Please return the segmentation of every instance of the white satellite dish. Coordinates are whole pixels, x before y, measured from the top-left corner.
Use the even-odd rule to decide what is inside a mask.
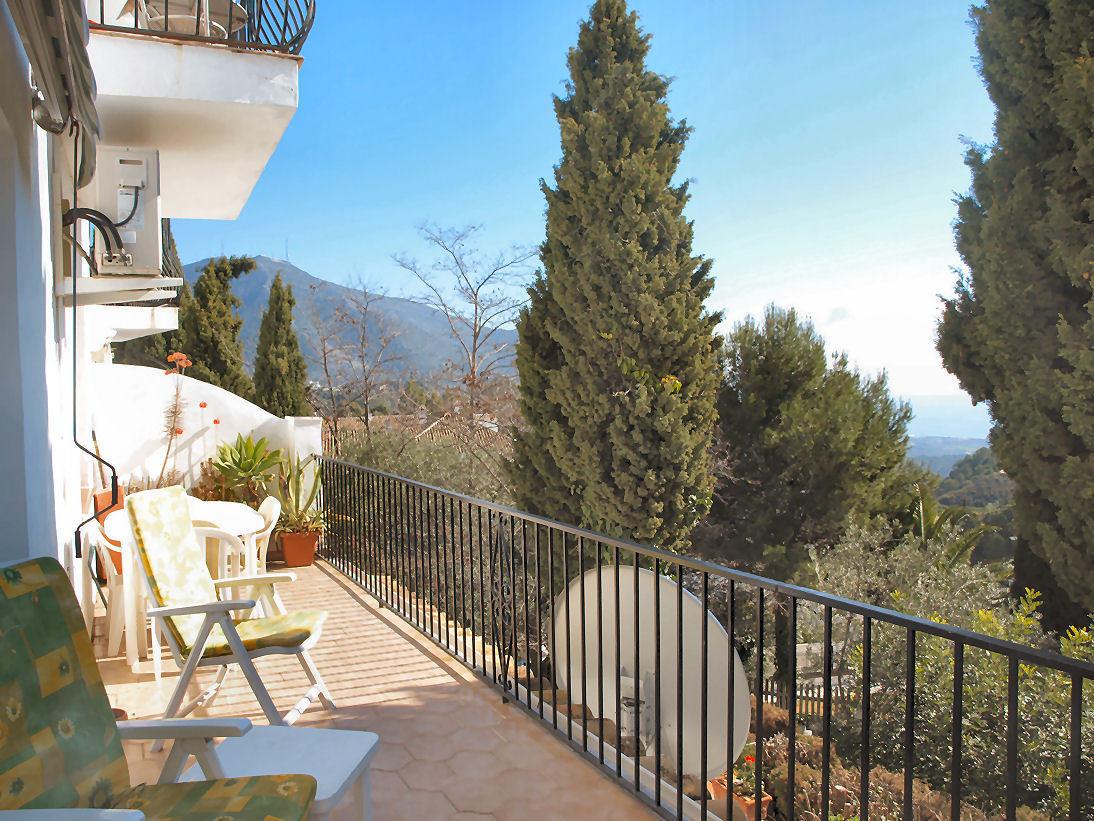
[[[682,774],[698,775],[701,763],[702,691],[702,620],[705,615],[700,601],[685,588],[682,599],[683,653],[683,752],[677,751],[677,635],[677,581],[643,568],[638,569],[639,658],[636,670],[634,654],[635,568],[619,566],[619,643],[621,660],[620,679],[623,700],[619,710],[625,734],[633,734],[635,727],[652,755],[652,740],[659,723],[662,753],[668,755]],[[554,602],[554,673],[560,687],[568,688],[572,704],[582,701],[581,634],[582,594],[584,603],[585,659],[584,704],[593,715],[615,721],[617,710],[616,675],[616,567],[606,566],[600,568],[600,605],[596,567],[573,580]],[[704,781],[727,772],[726,739],[729,708],[728,689],[729,641],[727,631],[713,614],[707,612],[707,757]],[[738,758],[745,743],[752,715],[745,669],[734,650],[734,694],[733,761]],[[655,661],[655,585],[659,587],[660,636],[660,717],[655,715],[656,668]],[[601,704],[597,670],[603,670],[603,699]],[[569,608],[569,651],[567,647],[567,600]],[[602,632],[598,640],[598,610]]]

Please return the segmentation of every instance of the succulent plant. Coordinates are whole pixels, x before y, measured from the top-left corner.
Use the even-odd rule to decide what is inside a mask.
[[[212,466],[223,476],[227,488],[243,501],[256,504],[265,494],[266,486],[273,478],[282,459],[282,452],[278,449],[270,449],[267,441],[264,437],[257,440],[239,434],[233,444],[225,443],[220,445]]]
[[[309,533],[322,532],[324,528],[324,520],[322,511],[316,503],[321,484],[321,480],[318,471],[313,469],[313,476],[308,475],[308,467],[314,460],[310,458],[303,460],[289,456],[282,460],[280,473],[275,494],[281,503],[282,512],[277,528],[279,532],[300,533]]]

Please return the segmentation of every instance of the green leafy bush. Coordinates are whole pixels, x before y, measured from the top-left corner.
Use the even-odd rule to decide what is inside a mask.
[[[455,439],[417,439],[410,432],[377,430],[367,436],[344,445],[342,458],[347,461],[474,497],[505,504],[512,503],[512,491],[502,466],[508,452],[478,445],[468,437]]]
[[[925,543],[912,536],[897,540],[886,527],[852,529],[846,542],[825,553],[814,553],[814,563],[822,589],[1029,646],[1050,647],[1055,643],[1039,624],[1040,593],[1030,590],[1014,605],[1005,598],[1005,590],[988,567],[947,563],[953,534],[944,530]],[[1070,678],[1035,665],[1019,665],[1019,753],[1018,802],[1030,812],[1050,817],[1067,817]],[[991,815],[1002,811],[1006,794],[1006,755],[1005,740],[1008,662],[1004,657],[971,647],[965,649],[963,701],[963,798]],[[954,668],[952,641],[919,634],[916,647],[916,777],[937,791],[949,789]],[[896,772],[902,771],[905,700],[906,630],[875,622],[871,663],[871,763]],[[835,635],[837,664],[844,669],[843,682],[852,696],[833,717],[833,739],[844,761],[856,761],[860,751],[861,623],[856,617],[837,627]],[[1084,771],[1094,772],[1094,685],[1084,688],[1082,744]],[[1066,655],[1094,661],[1094,632],[1073,627],[1061,640],[1058,649]]]

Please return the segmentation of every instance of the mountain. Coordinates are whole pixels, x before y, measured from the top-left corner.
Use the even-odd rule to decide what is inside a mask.
[[[988,446],[988,441],[983,438],[964,438],[937,436],[909,436],[908,458],[923,465],[943,477],[947,476],[956,464],[968,455]]]
[[[255,256],[256,269],[232,282],[232,289],[241,302],[239,313],[243,321],[241,334],[246,367],[253,368],[262,314],[266,307],[271,283],[278,273],[291,287],[295,298],[294,323],[312,379],[319,377],[319,367],[315,360],[315,346],[311,329],[315,317],[329,319],[355,290],[314,276],[286,261],[263,256]],[[393,376],[427,375],[440,371],[448,362],[461,357],[461,347],[453,337],[443,314],[431,307],[403,298],[380,296],[371,304],[370,313],[375,311],[376,321],[369,320],[370,337],[376,339],[382,333],[398,333],[388,349],[398,360],[389,368]],[[184,277],[192,286],[210,259],[206,258],[184,266]],[[515,344],[517,336],[514,329],[500,329],[497,338],[511,346]]]
[[[1000,468],[996,459],[990,448],[984,447],[958,461],[936,489],[936,497],[941,504],[975,508],[983,508],[993,505],[1007,504],[1013,496],[1013,483]]]

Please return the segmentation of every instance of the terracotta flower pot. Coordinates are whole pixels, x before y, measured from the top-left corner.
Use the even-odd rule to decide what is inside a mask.
[[[311,565],[314,561],[320,533],[314,532],[282,532],[281,537],[281,544],[285,565],[289,567],[299,567]]]
[[[746,816],[750,819],[754,818],[755,799],[754,795],[744,796],[735,793],[733,796],[734,803],[745,812]],[[773,797],[765,793],[761,797],[761,812],[760,817],[766,819],[768,816],[768,809]]]
[[[721,799],[725,798],[729,791],[728,780],[728,775],[724,774],[714,779],[710,780],[707,785],[710,797],[714,799]]]

